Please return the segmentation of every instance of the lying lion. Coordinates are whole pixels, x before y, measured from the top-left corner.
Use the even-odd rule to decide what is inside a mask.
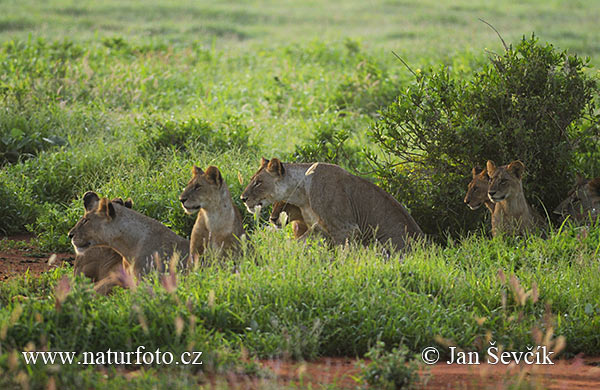
[[[251,213],[255,212],[257,207],[264,207],[272,203],[282,201],[298,207],[309,230],[303,237],[311,231],[318,230],[326,235],[336,244],[343,244],[352,239],[356,239],[366,244],[374,238],[382,243],[391,245],[394,250],[404,249],[411,239],[423,236],[421,229],[401,204],[380,188],[366,180],[353,175],[336,165],[321,163],[310,164],[294,163],[283,164],[276,157],[270,161],[263,158],[259,169],[255,174],[241,196],[247,208]]]
[[[204,172],[200,168],[193,166],[193,176],[180,196],[179,199],[185,212],[189,214],[198,213],[191,235],[190,246],[189,250],[195,260],[204,253],[207,248],[221,252],[235,251],[239,246],[239,240],[245,233],[240,212],[233,204],[228,187],[217,167],[211,166]]]
[[[107,246],[122,255],[129,263],[133,264],[133,274],[139,278],[147,274],[153,269],[166,270],[175,253],[179,255],[177,267],[181,269],[186,268],[189,249],[189,241],[178,236],[168,228],[159,222],[118,203],[112,203],[106,198],[100,199],[95,192],[87,192],[83,198],[85,214],[68,233],[77,254],[84,254],[87,250],[99,246]]]
[[[577,222],[587,222],[591,220],[595,220],[600,214],[600,178],[586,179],[578,175],[576,184],[573,190],[571,190],[567,198],[556,207],[553,213],[561,215],[564,218],[569,217]]]
[[[118,274],[129,268],[129,263],[119,253],[108,247],[99,247],[90,248],[82,253],[76,254],[73,271],[75,275],[82,274],[96,283],[108,277],[112,274]],[[132,208],[132,202],[130,199],[124,202],[121,198],[115,198],[110,202],[117,203],[128,208]]]

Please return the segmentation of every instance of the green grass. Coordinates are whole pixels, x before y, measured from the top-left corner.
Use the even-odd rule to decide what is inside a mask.
[[[600,282],[590,270],[597,269],[596,256],[600,234],[597,228],[586,230],[567,228],[545,240],[533,237],[523,242],[500,238],[492,240],[474,236],[447,247],[424,244],[405,256],[384,259],[379,248],[331,248],[317,242],[305,246],[289,239],[289,231],[257,231],[239,259],[216,262],[187,276],[179,275],[173,291],[163,279],[152,278],[131,291],[122,290],[109,297],[94,297],[88,281],[71,278],[71,268],[58,269],[39,278],[25,277],[14,279],[0,286],[0,317],[1,341],[4,349],[22,351],[30,342],[39,349],[74,351],[134,350],[140,344],[153,351],[158,348],[178,354],[189,349],[204,351],[204,371],[219,372],[239,368],[241,351],[260,358],[312,359],[318,356],[361,356],[380,340],[389,346],[404,345],[416,353],[428,346],[439,346],[444,357],[448,352],[437,336],[458,347],[483,353],[489,346],[487,336],[507,349],[519,351],[541,342],[534,337],[534,328],[566,337],[566,356],[582,353],[594,355],[600,346],[600,308],[597,297],[600,292]],[[536,284],[539,296],[520,300],[519,285],[526,292]],[[518,286],[508,282],[513,275],[518,281]],[[68,282],[56,282],[66,276]]]
[[[375,248],[331,248],[312,242],[305,246],[289,240],[290,231],[276,232],[254,222],[239,202],[239,195],[263,156],[291,159],[298,147],[308,147],[318,132],[341,129],[349,135],[350,151],[370,147],[366,134],[379,109],[390,103],[413,77],[389,52],[394,49],[416,69],[443,62],[459,75],[466,75],[486,61],[485,47],[498,52],[502,47],[495,33],[476,19],[480,16],[495,25],[508,43],[532,32],[560,48],[592,57],[592,64],[600,54],[597,19],[600,5],[590,2],[381,1],[374,4],[354,0],[338,4],[319,2],[152,2],[112,1],[84,3],[65,1],[3,1],[0,10],[0,233],[35,232],[35,247],[47,251],[70,251],[67,233],[82,213],[81,195],[90,189],[106,196],[132,197],[135,209],[155,218],[187,237],[194,219],[184,214],[176,198],[189,178],[192,165],[219,165],[252,238],[242,257],[179,277],[176,292],[168,292],[155,277],[134,290],[98,298],[89,291],[90,284],[72,277],[68,266],[36,278],[25,276],[0,284],[0,371],[0,387],[18,387],[21,379],[41,389],[51,377],[64,386],[85,387],[105,374],[97,369],[25,367],[22,362],[11,363],[11,353],[28,347],[81,351],[128,350],[138,345],[178,352],[194,347],[206,352],[206,363],[200,371],[148,367],[135,379],[123,382],[120,372],[108,371],[105,388],[147,386],[192,388],[206,373],[253,372],[255,357],[313,358],[319,356],[361,356],[380,340],[390,349],[402,343],[415,353],[444,339],[467,350],[484,351],[488,335],[508,349],[519,350],[535,342],[531,332],[535,327],[567,337],[566,354],[596,353],[600,345],[600,284],[598,280],[598,229],[569,228],[546,239],[488,239],[483,232],[443,246],[425,244],[404,257],[385,260]],[[527,292],[537,285],[540,300],[518,303],[508,280],[513,274]],[[59,279],[69,276],[70,293],[57,305]],[[175,325],[184,321],[179,336]]]

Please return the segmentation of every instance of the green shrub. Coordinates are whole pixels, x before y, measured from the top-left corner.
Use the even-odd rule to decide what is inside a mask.
[[[390,352],[385,352],[385,343],[379,342],[372,349],[364,356],[372,361],[366,365],[362,363],[361,379],[366,384],[374,388],[385,390],[410,389],[415,388],[419,378],[417,361],[410,356],[408,348],[402,346],[395,348]]]
[[[377,168],[381,184],[409,207],[416,220],[426,233],[439,233],[450,229],[455,235],[478,226],[480,215],[471,212],[462,202],[472,167],[481,166],[489,159],[503,165],[519,158],[527,167],[524,186],[527,199],[540,209],[540,202],[550,211],[565,197],[576,167],[578,148],[585,148],[589,157],[598,160],[597,126],[581,127],[584,121],[597,122],[600,116],[594,117],[595,104],[593,98],[598,89],[595,81],[583,72],[588,63],[574,55],[556,51],[551,44],[541,45],[533,35],[530,39],[524,38],[516,47],[510,46],[503,55],[492,55],[488,64],[466,81],[455,77],[450,69],[443,67],[417,73],[416,82],[401,93],[397,102],[388,107],[373,127],[370,136],[382,150],[381,155],[370,154],[369,158]]]
[[[139,150],[144,154],[152,153],[158,149],[170,147],[184,150],[188,149],[193,145],[200,145],[207,150],[219,150],[223,151],[233,148],[245,148],[252,147],[249,140],[250,128],[243,123],[240,118],[233,116],[226,117],[218,126],[214,125],[207,121],[193,116],[187,119],[179,120],[172,117],[165,119],[153,116],[137,120],[141,130],[135,134],[139,139]]]

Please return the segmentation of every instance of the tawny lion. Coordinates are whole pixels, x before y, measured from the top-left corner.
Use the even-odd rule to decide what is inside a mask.
[[[186,213],[191,214],[198,213],[191,235],[190,246],[190,252],[196,262],[196,257],[202,255],[207,248],[218,251],[231,252],[238,248],[240,240],[245,233],[240,212],[233,204],[228,187],[223,178],[218,168],[210,165],[205,172],[194,165],[192,178],[184,189],[179,198]]]
[[[524,164],[520,161],[514,161],[507,165],[503,166],[496,166],[493,161],[487,160],[487,171],[490,178],[488,193],[489,198],[495,204],[494,211],[492,215],[492,235],[495,236],[500,232],[508,234],[524,234],[540,227],[542,223],[542,218],[532,208],[526,200],[522,185],[522,178],[525,168]]]
[[[254,213],[257,207],[263,207],[275,202],[286,202],[298,207],[310,231],[316,229],[328,236],[336,244],[343,244],[352,239],[358,239],[365,244],[374,238],[381,243],[391,245],[392,249],[399,250],[405,248],[412,239],[424,236],[421,229],[402,205],[390,195],[375,185],[359,177],[352,175],[337,165],[321,163],[309,164],[281,163],[276,157],[270,161],[263,158],[259,169],[255,174],[241,196],[249,211]]]

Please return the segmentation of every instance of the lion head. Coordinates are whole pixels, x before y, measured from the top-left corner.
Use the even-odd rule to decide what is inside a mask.
[[[241,196],[241,198],[250,213],[254,213],[257,208],[261,208],[270,205],[274,200],[274,194],[278,194],[278,186],[286,173],[283,165],[276,157],[269,161],[263,157],[261,161],[261,166],[251,179]]]
[[[520,161],[514,161],[505,166],[496,166],[494,162],[488,159],[487,164],[487,171],[490,178],[488,193],[489,199],[493,202],[500,202],[510,197],[522,192],[522,178],[525,168],[524,164]]]
[[[83,216],[69,232],[68,236],[71,240],[77,254],[83,254],[85,250],[95,246],[106,245],[110,237],[114,236],[114,229],[111,229],[111,224],[116,217],[116,208],[121,207],[131,208],[132,204],[131,198],[124,202],[121,198],[115,198],[112,202],[107,198],[100,199],[98,195],[94,192],[89,191],[84,195],[83,200],[85,212]]]
[[[488,191],[490,178],[489,177],[486,169],[482,169],[478,167],[474,167],[472,171],[472,179],[468,186],[468,190],[464,199],[464,203],[473,210],[476,210],[481,207],[481,205],[485,203],[488,198]]]
[[[201,168],[194,166],[192,172],[192,177],[179,197],[181,203],[184,210],[187,214],[192,214],[197,213],[200,209],[205,208],[217,207],[221,201],[221,190],[224,182],[221,173],[217,167],[213,166],[209,166],[205,173]]]

